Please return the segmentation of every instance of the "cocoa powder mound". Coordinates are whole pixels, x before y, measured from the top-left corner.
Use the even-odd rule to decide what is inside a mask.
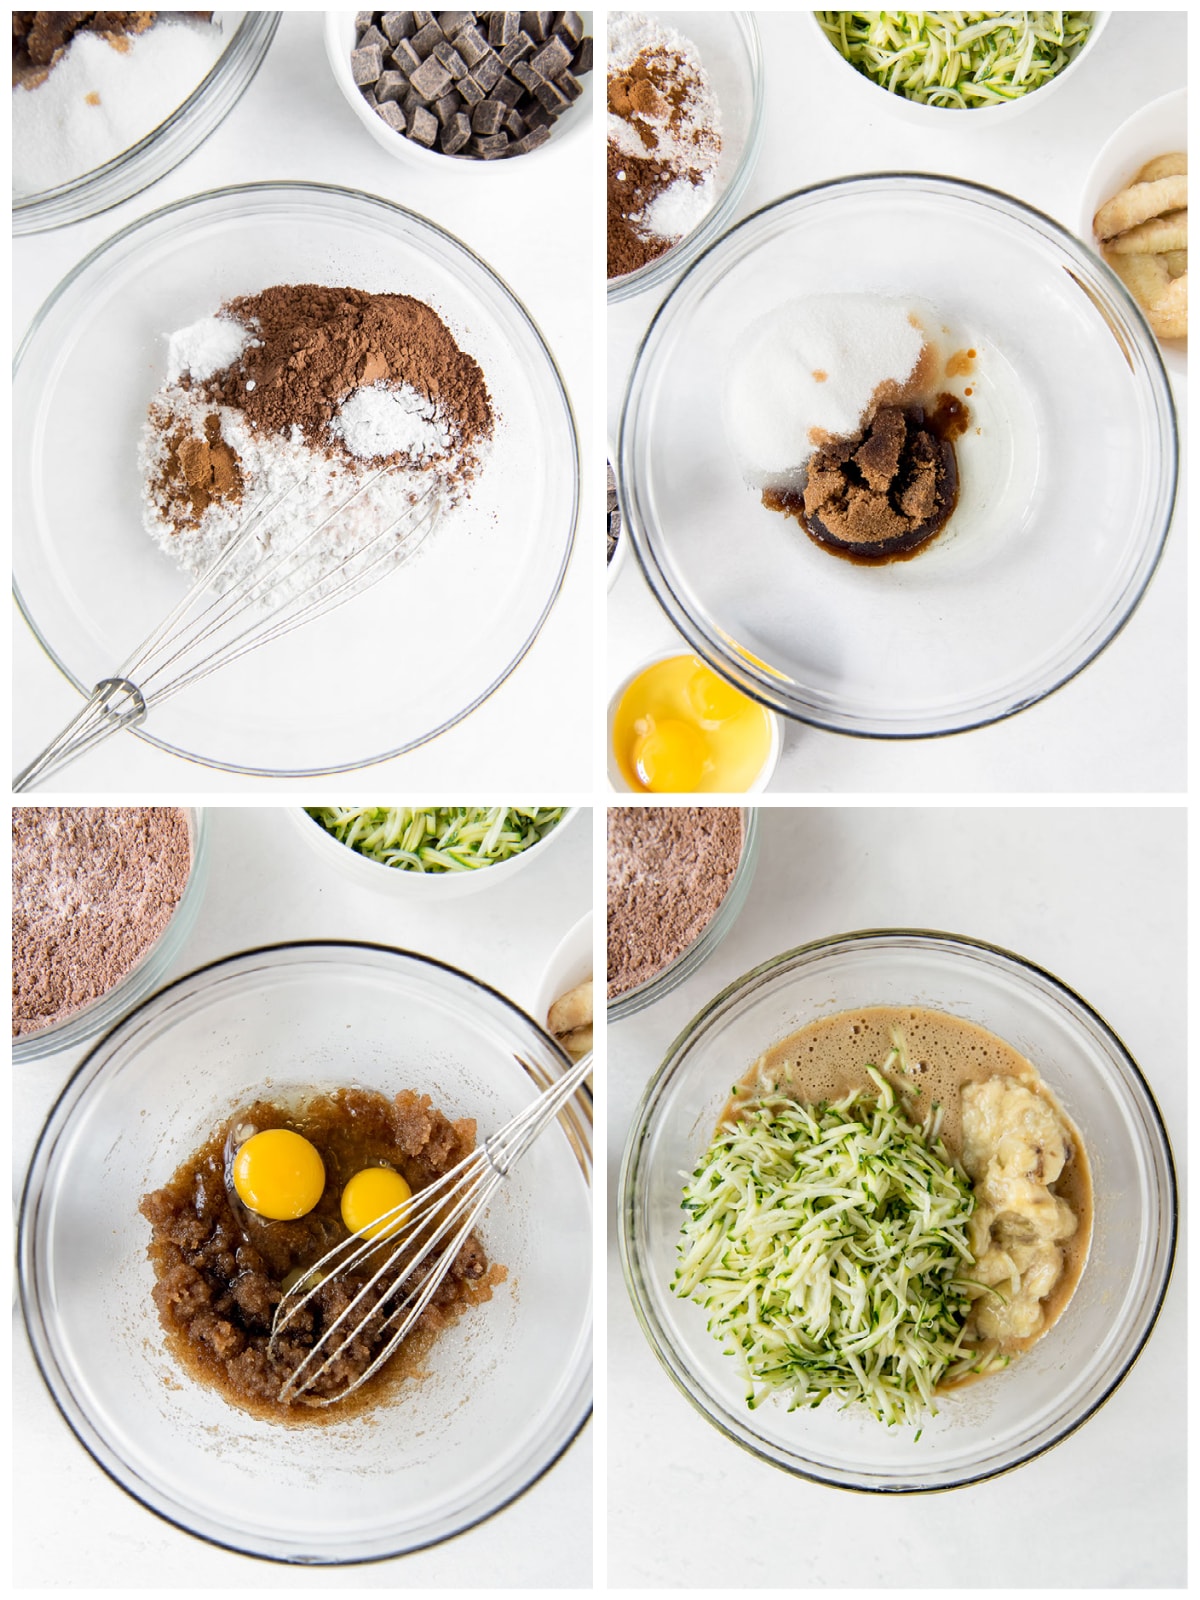
[[[484,375],[474,359],[460,350],[446,326],[430,307],[410,296],[308,284],[272,286],[259,294],[230,300],[222,311],[251,329],[256,341],[230,366],[198,386],[208,401],[238,408],[254,428],[265,433],[287,432],[297,425],[309,446],[328,452],[334,443],[329,427],[343,402],[357,389],[378,384],[407,384],[440,407],[458,427],[463,447],[491,435],[494,415]]]
[[[678,958],[700,937],[730,890],[740,862],[743,838],[740,810],[728,807],[618,807],[608,810],[607,861],[607,993],[612,999],[645,983]]]
[[[132,971],[163,933],[181,898],[191,867],[190,829],[183,810],[163,807],[19,807],[12,813],[12,949],[13,1037],[32,1033],[58,1022],[109,991]]]
[[[642,215],[649,204],[680,177],[676,168],[650,157],[631,157],[622,153],[611,141],[607,147],[607,278],[612,279],[634,271],[672,249],[675,242],[668,238],[641,235],[630,219]]]

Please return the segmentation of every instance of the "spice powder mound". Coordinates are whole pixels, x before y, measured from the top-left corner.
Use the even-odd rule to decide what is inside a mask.
[[[112,989],[134,969],[161,936],[178,905],[192,868],[190,832],[185,812],[175,808],[15,807],[12,819],[12,927],[13,1037],[31,1034],[63,1020]]]
[[[730,891],[741,858],[743,834],[740,810],[726,807],[610,807],[608,814],[607,877],[608,997],[613,999],[645,983],[683,954],[701,935]]]

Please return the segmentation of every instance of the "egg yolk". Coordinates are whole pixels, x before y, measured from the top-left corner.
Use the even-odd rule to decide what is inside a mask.
[[[680,720],[668,719],[658,723],[636,742],[634,763],[637,774],[645,788],[653,792],[686,792],[696,789],[703,774],[706,751],[705,742],[697,729]]]
[[[685,655],[654,663],[630,682],[615,711],[612,730],[613,750],[621,774],[636,793],[745,792],[755,783],[770,754],[773,730],[768,712],[720,678],[695,656]]]
[[[379,1220],[412,1197],[411,1186],[400,1174],[388,1167],[371,1167],[359,1171],[345,1185],[341,1198],[341,1210],[343,1221],[350,1232],[359,1233],[369,1240],[392,1237],[402,1226],[407,1216],[407,1207],[387,1222]]]
[[[321,1156],[309,1140],[291,1130],[279,1128],[255,1133],[239,1147],[233,1162],[233,1182],[236,1193],[247,1207],[262,1217],[273,1220],[295,1220],[305,1215],[316,1206],[324,1191],[325,1171]]]

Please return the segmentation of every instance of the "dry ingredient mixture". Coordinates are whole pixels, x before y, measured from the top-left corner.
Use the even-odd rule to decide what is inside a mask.
[[[12,922],[13,1038],[22,1037],[56,1024],[109,991],[133,970],[163,933],[180,900],[191,869],[191,839],[186,814],[175,808],[19,807],[12,815]]]
[[[374,1167],[400,1173],[415,1194],[452,1168],[476,1146],[474,1119],[449,1120],[423,1095],[404,1090],[393,1099],[366,1089],[342,1088],[289,1107],[262,1099],[232,1115],[177,1171],[167,1185],[143,1197],[139,1209],[153,1230],[148,1250],[156,1279],[152,1293],[171,1353],[194,1378],[216,1388],[228,1402],[273,1421],[331,1421],[377,1403],[401,1381],[418,1374],[436,1335],[469,1308],[490,1299],[506,1269],[491,1263],[477,1235],[469,1234],[429,1305],[387,1365],[342,1405],[311,1409],[300,1400],[280,1401],[281,1386],[373,1273],[370,1262],[327,1281],[267,1354],[272,1321],[285,1287],[350,1234],[342,1216],[343,1191],[354,1176]],[[325,1173],[319,1199],[306,1214],[290,1220],[269,1220],[243,1203],[234,1186],[233,1163],[252,1135],[284,1127],[314,1145]],[[369,1321],[310,1392],[315,1397],[336,1394],[366,1370],[388,1337]],[[433,1265],[432,1260],[409,1278],[414,1290]]]
[[[964,399],[943,390],[945,379],[969,376],[976,351],[955,351],[947,360],[938,341],[925,330],[936,321],[929,311],[899,300],[858,294],[837,294],[792,301],[754,323],[738,346],[726,395],[726,424],[746,478],[760,489],[765,507],[796,517],[814,542],[851,559],[870,563],[909,558],[940,533],[957,505],[959,471],[953,441],[966,431],[970,414]]]
[[[694,45],[675,30],[641,14],[614,12],[609,16],[607,76],[607,275],[609,279],[629,274],[668,251],[701,222],[716,200],[716,174],[721,152],[721,110]]]
[[[593,43],[578,12],[547,13],[450,11],[435,12],[358,12],[350,62],[353,79],[368,105],[392,131],[423,147],[463,159],[492,160],[521,156],[549,141],[556,122],[584,94],[580,78],[593,69]]]
[[[189,572],[200,575],[263,500],[287,490],[287,499],[260,531],[258,548],[248,548],[221,574],[222,587],[247,575],[268,548],[293,546],[357,491],[355,499],[307,546],[314,563],[297,573],[293,587],[303,589],[378,530],[395,523],[397,547],[430,512],[439,514],[464,499],[479,469],[495,423],[484,374],[429,305],[409,296],[309,284],[277,286],[227,302],[216,313],[170,335],[166,379],[151,404],[138,455],[144,476],[144,521],[151,536]]]
[[[611,1000],[645,983],[678,958],[702,934],[730,890],[741,858],[743,836],[740,810],[727,807],[609,807],[607,827],[607,932],[608,996]]]
[[[176,110],[214,66],[227,41],[212,12],[145,12],[13,12],[13,194],[22,197],[59,187],[99,167],[141,140]]]

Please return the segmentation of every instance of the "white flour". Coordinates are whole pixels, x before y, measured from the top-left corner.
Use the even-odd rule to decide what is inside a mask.
[[[121,49],[94,33],[78,33],[44,82],[32,89],[20,87],[13,89],[12,159],[13,195],[22,197],[56,188],[101,166],[151,133],[187,99],[215,64],[227,42],[220,28],[212,23],[159,20],[142,34],[122,36]]]

